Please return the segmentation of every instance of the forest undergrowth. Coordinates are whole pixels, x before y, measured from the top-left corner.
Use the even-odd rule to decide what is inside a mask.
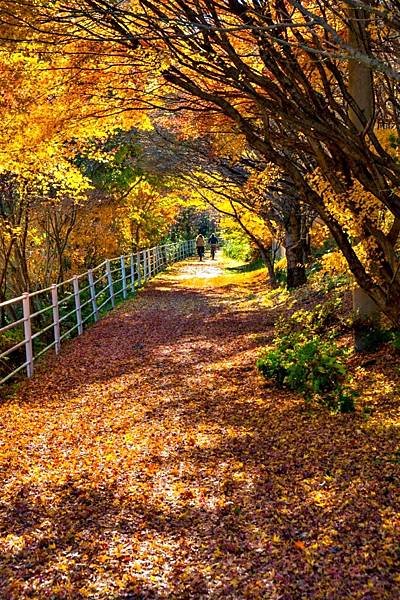
[[[400,584],[398,562],[400,557],[399,534],[399,356],[386,347],[372,355],[351,357],[348,363],[359,391],[354,414],[335,414],[321,406],[307,405],[296,393],[277,389],[259,374],[254,366],[262,347],[272,341],[277,317],[316,303],[319,292],[300,290],[291,294],[265,291],[264,275],[259,271],[241,273],[224,269],[217,263],[188,260],[155,278],[146,289],[66,346],[59,358],[46,360],[33,378],[0,405],[0,463],[1,475],[0,520],[0,597],[6,599],[185,599],[218,598],[263,600],[336,599],[382,600],[395,598]]]

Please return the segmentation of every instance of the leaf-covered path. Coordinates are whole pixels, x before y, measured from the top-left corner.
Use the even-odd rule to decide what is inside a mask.
[[[38,376],[22,387],[16,398],[0,405],[1,443],[0,598],[5,599],[195,599],[207,598],[252,599],[394,599],[398,590],[398,543],[396,539],[397,465],[393,451],[397,439],[394,426],[379,427],[356,416],[333,416],[324,411],[308,413],[299,399],[264,385],[253,367],[259,348],[271,336],[275,312],[254,301],[257,278],[225,275],[209,261],[203,264],[188,261],[155,279],[136,299],[123,305],[67,347],[57,360],[49,360]]]

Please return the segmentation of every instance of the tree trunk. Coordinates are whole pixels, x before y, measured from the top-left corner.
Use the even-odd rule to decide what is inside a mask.
[[[307,280],[304,261],[304,248],[301,229],[301,223],[295,210],[290,213],[289,218],[285,223],[285,245],[287,265],[287,288],[291,289],[299,287],[305,284]]]
[[[358,108],[357,110],[350,106],[348,113],[351,121],[361,134],[365,133],[373,124],[374,112],[374,100],[373,77],[371,70],[368,66],[350,59],[348,69],[349,78],[348,89]],[[361,287],[356,286],[353,293],[353,309],[355,314],[354,335],[355,350],[362,352],[372,348],[373,331],[379,329],[380,321],[380,313],[377,305]],[[358,51],[365,53],[369,52],[368,35],[366,28],[368,21],[368,12],[358,9],[349,9],[348,15],[350,20],[349,29],[349,44]]]
[[[276,275],[270,249],[264,248],[261,244],[257,243],[258,248],[262,259],[267,269],[268,275],[268,282],[271,287],[275,288],[278,284],[276,279]]]
[[[355,317],[353,326],[354,334],[354,344],[356,352],[364,352],[375,349],[376,344],[376,340],[379,339],[376,334],[380,321],[380,312],[378,306],[370,296],[360,287],[356,286],[353,291],[353,308],[355,312]]]

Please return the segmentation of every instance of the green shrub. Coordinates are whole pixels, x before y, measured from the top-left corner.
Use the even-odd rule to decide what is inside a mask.
[[[346,351],[340,348],[333,342],[332,337],[325,339],[317,332],[328,325],[332,315],[328,306],[318,304],[314,311],[299,310],[287,319],[278,321],[276,329],[277,333],[273,347],[267,349],[257,362],[257,367],[265,377],[274,380],[277,386],[290,389],[301,393],[307,402],[315,400],[333,410],[341,412],[350,412],[354,410],[354,392],[347,383],[347,371],[344,361]]]
[[[235,260],[239,260],[245,262],[251,260],[253,252],[249,242],[248,237],[241,232],[236,231],[234,232],[224,232],[223,237],[224,241],[223,248],[223,253],[228,257]]]

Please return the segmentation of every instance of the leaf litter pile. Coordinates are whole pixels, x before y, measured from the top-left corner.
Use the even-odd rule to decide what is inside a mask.
[[[333,415],[321,409],[305,410],[303,399],[265,384],[253,367],[261,346],[273,336],[273,323],[279,311],[254,300],[263,286],[259,274],[229,275],[208,263],[185,262],[156,278],[146,289],[68,345],[59,359],[48,359],[31,382],[25,383],[13,398],[1,403],[0,597],[6,599],[185,599],[218,598],[245,599],[394,599],[400,587],[398,405],[398,394],[385,383],[385,368],[377,375],[382,387],[373,415]],[[365,379],[365,395],[377,383]]]

